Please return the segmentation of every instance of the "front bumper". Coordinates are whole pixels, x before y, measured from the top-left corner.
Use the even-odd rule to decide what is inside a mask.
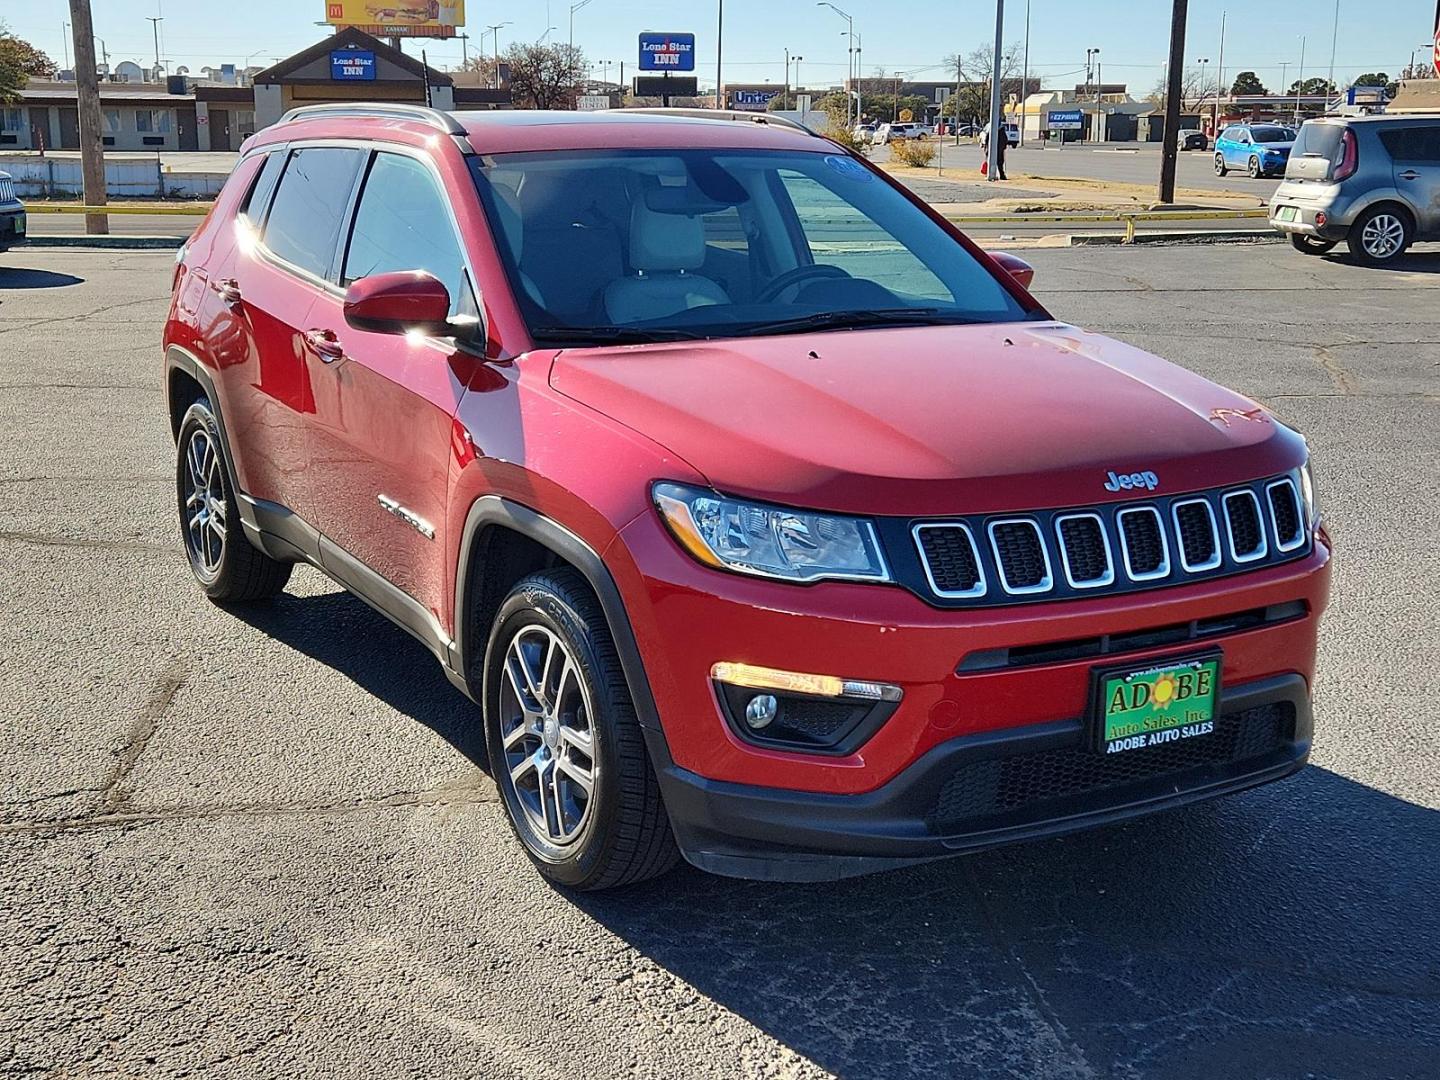
[[[1077,831],[1250,788],[1297,772],[1308,760],[1313,727],[1308,685],[1300,675],[1291,673],[1225,690],[1216,732],[1204,739],[1105,758],[1087,748],[1083,722],[1074,720],[958,738],[939,745],[878,790],[856,795],[807,793],[708,780],[673,764],[663,738],[652,733],[649,744],[678,843],[689,862],[710,872],[744,878],[787,881],[833,880],[952,856],[997,845]]]
[[[18,210],[0,209],[0,249],[11,247],[24,242],[27,234],[27,215],[23,209]]]

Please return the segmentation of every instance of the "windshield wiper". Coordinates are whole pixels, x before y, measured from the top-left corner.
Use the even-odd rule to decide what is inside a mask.
[[[663,328],[651,328],[647,329],[618,326],[573,327],[567,326],[544,326],[533,328],[532,335],[535,339],[543,341],[600,343],[609,344],[632,344],[701,339],[703,335],[681,329]]]
[[[824,312],[766,323],[753,324],[737,332],[749,335],[760,335],[794,333],[820,329],[860,328],[910,324],[939,325],[970,323],[984,321],[945,312],[938,308],[895,308],[886,309]]]

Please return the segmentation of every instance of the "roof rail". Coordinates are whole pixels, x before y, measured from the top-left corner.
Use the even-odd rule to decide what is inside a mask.
[[[464,136],[469,133],[450,113],[424,106],[399,103],[336,103],[301,106],[287,111],[280,119],[281,123],[298,120],[321,119],[336,117],[383,117],[415,121],[426,124],[449,135]]]
[[[771,114],[732,110],[672,107],[647,107],[625,107],[617,111],[626,114],[656,115],[737,122],[746,122],[788,128],[810,136],[819,137],[818,133],[795,120]]]

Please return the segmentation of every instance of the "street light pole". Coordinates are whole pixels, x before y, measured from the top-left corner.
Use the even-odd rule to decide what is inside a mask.
[[[500,63],[499,58],[498,33],[499,29],[512,24],[509,20],[498,24],[486,26],[493,38],[492,42],[495,72],[494,70],[495,89],[501,89]]]
[[[847,129],[853,127],[851,120],[851,94],[854,89],[857,57],[853,18],[846,12],[827,0],[821,0],[816,5],[830,8],[847,22],[847,31],[849,51],[849,59],[847,84],[846,89],[846,123]],[[857,109],[856,121],[859,118]]]
[[[995,34],[990,103],[990,125],[989,130],[987,180],[991,182],[998,181],[1000,168],[1000,140],[1009,138],[1002,124],[1002,110],[1001,83],[1003,75],[1003,26],[1004,0],[996,0]]]
[[[723,41],[724,19],[724,0],[717,0],[717,34],[716,45],[717,49],[716,70],[716,107],[718,111],[725,107],[725,97],[723,87]]]
[[[1295,111],[1294,118],[1297,124],[1300,122],[1300,100],[1304,83],[1304,66],[1305,58],[1306,38],[1303,34],[1300,38],[1301,48],[1296,87]]]
[[[1212,126],[1215,132],[1219,131],[1218,119],[1219,115],[1220,95],[1223,87],[1224,75],[1224,50],[1225,44],[1227,12],[1222,10],[1222,19],[1218,60],[1216,99],[1215,98]]]
[[[1338,37],[1338,24],[1340,12],[1340,0],[1335,0],[1334,17],[1332,28],[1332,44],[1329,63],[1327,80],[1332,90],[1327,91],[1327,113],[1329,94],[1335,87],[1335,60]]]
[[[570,49],[574,49],[574,17],[576,12],[582,9],[594,0],[577,0],[577,2],[572,4],[569,9],[569,37],[568,42]]]
[[[1021,113],[1019,129],[1019,146],[1024,147],[1026,122],[1028,111],[1026,103],[1028,99],[1028,67],[1030,40],[1030,15],[1031,7],[1030,0],[1026,0],[1025,17],[1024,55],[1022,75],[1021,100]]]
[[[147,17],[147,21],[152,22],[152,31],[154,43],[155,67],[157,71],[161,68],[158,32],[159,23],[163,21],[163,17]]]

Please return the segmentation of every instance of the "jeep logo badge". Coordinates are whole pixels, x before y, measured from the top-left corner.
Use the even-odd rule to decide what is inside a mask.
[[[1153,471],[1138,472],[1127,474],[1118,474],[1112,470],[1107,473],[1107,480],[1104,486],[1106,490],[1113,492],[1143,488],[1152,491],[1158,486],[1158,477]]]

